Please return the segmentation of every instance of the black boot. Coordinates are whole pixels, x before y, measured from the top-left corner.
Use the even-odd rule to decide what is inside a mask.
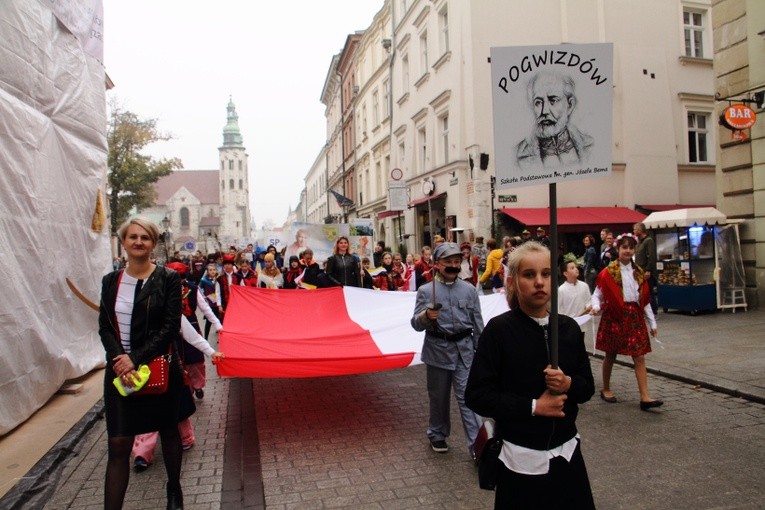
[[[182,491],[180,486],[174,489],[170,488],[168,483],[167,490],[167,510],[183,510],[183,498]]]

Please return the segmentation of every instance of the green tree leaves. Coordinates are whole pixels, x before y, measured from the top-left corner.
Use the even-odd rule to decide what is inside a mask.
[[[156,159],[140,153],[151,143],[169,140],[173,137],[157,131],[157,119],[141,119],[137,115],[118,106],[115,102],[111,102],[111,114],[107,131],[107,140],[109,149],[108,162],[108,188],[107,192],[111,216],[111,229],[114,234],[121,223],[125,221],[133,207],[140,209],[152,206],[156,198],[153,184],[162,177],[171,173],[174,169],[181,168],[182,164],[179,158],[165,159]]]

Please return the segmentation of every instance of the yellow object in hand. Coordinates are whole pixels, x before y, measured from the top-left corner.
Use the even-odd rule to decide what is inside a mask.
[[[137,371],[137,375],[131,375],[134,386],[129,388],[122,385],[121,377],[114,377],[113,383],[119,394],[125,397],[133,393],[138,391],[148,382],[151,372],[148,366],[144,364],[145,365],[140,365]]]

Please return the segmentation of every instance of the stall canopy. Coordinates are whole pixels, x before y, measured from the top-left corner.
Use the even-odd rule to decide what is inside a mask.
[[[644,221],[645,215],[625,207],[559,207],[557,211],[558,225],[598,225],[629,224]],[[549,225],[550,217],[549,208],[501,208],[500,211],[526,225]]]
[[[712,207],[704,207],[700,208],[690,208],[655,212],[646,217],[643,222],[647,228],[664,228],[685,227],[709,225],[719,225],[727,223],[727,217],[720,211]]]
[[[393,216],[396,216],[402,213],[400,211],[386,210],[388,211],[383,211],[376,214],[377,219],[382,219]]]
[[[410,201],[408,205],[409,205],[410,208],[427,202],[430,201],[428,200],[433,201],[442,197],[446,195],[445,191],[444,193],[437,194],[432,196],[428,196]]]
[[[682,209],[695,208],[714,207],[709,204],[695,204],[691,205],[689,204],[685,205],[677,204],[636,204],[636,209],[649,211],[649,213],[653,212],[675,210]]]

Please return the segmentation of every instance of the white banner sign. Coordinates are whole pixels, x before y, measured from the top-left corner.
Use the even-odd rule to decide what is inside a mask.
[[[388,201],[389,199],[388,210],[393,211],[403,211],[407,210],[409,199],[408,189],[406,182],[395,180],[390,180],[389,182]]]
[[[501,47],[491,49],[492,90],[496,165],[496,188],[501,189],[575,180],[610,175],[612,158],[612,121],[613,49],[610,43],[594,44],[567,44],[547,46]]]

